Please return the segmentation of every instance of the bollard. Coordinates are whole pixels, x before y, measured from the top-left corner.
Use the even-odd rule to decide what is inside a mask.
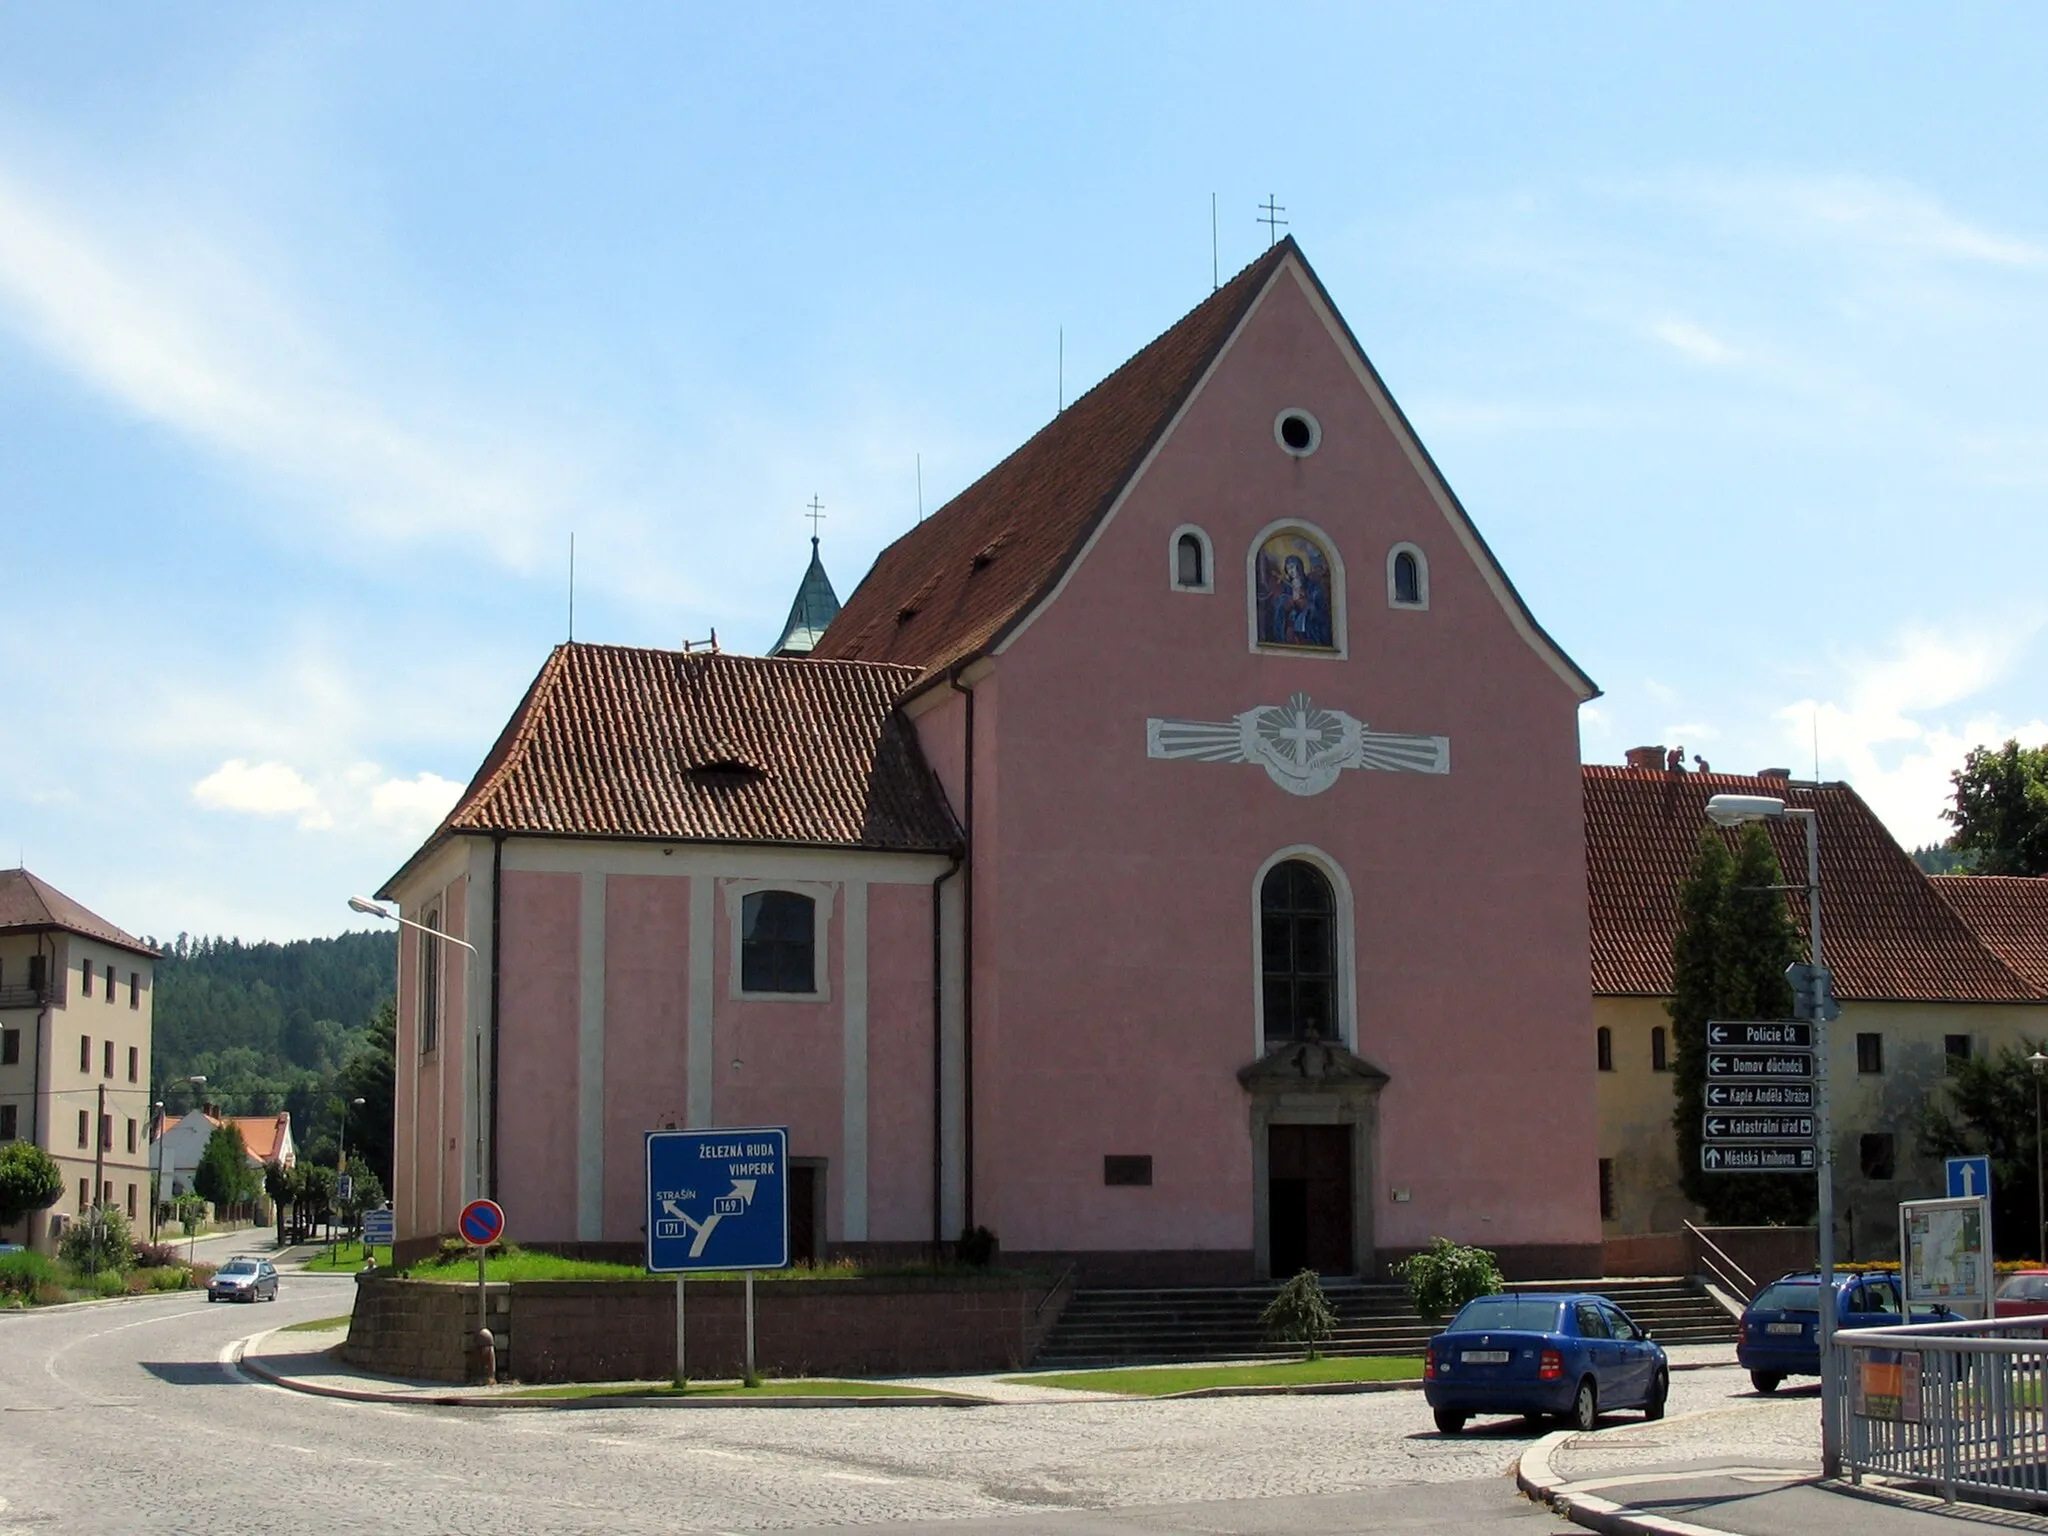
[[[484,1385],[491,1386],[497,1384],[495,1339],[489,1328],[479,1328],[475,1336],[478,1356]]]

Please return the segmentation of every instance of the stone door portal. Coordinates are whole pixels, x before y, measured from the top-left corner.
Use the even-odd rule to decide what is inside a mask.
[[[1274,1124],[1269,1127],[1268,1170],[1268,1207],[1271,1275],[1278,1280],[1308,1269],[1327,1275],[1353,1273],[1352,1187],[1353,1127],[1345,1124]]]

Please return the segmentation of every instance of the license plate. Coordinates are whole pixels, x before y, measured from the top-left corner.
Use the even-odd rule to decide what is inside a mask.
[[[1766,1325],[1766,1332],[1775,1335],[1798,1335],[1804,1333],[1804,1325],[1794,1322],[1774,1322]]]
[[[1510,1352],[1503,1350],[1468,1350],[1461,1353],[1462,1362],[1468,1364],[1505,1364],[1510,1358]]]

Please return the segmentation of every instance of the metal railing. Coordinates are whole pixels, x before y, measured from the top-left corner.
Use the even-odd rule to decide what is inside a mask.
[[[1683,1226],[1700,1244],[1700,1259],[1711,1275],[1732,1292],[1745,1301],[1754,1296],[1759,1288],[1757,1282],[1701,1228],[1687,1220]]]
[[[1868,1474],[1932,1485],[1951,1503],[1964,1493],[2048,1506],[2048,1413],[2044,1413],[2044,1392],[2048,1392],[2048,1341],[2042,1337],[2046,1316],[1837,1331],[1826,1366],[1835,1383],[1843,1466],[1855,1481]]]
[[[47,985],[9,985],[0,987],[0,1010],[40,1009],[46,1002],[61,1001],[53,996],[53,988]]]

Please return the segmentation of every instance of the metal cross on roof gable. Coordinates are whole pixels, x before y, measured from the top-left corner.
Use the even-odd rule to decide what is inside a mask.
[[[813,499],[808,506],[807,517],[813,522],[813,530],[812,539],[815,545],[818,539],[818,525],[826,516],[822,510],[822,503],[815,493]]]
[[[1287,227],[1288,221],[1277,216],[1286,211],[1284,205],[1278,205],[1274,194],[1270,194],[1266,204],[1258,205],[1261,210],[1261,216],[1254,221],[1267,225],[1269,232],[1269,249],[1276,241],[1278,228]]]

